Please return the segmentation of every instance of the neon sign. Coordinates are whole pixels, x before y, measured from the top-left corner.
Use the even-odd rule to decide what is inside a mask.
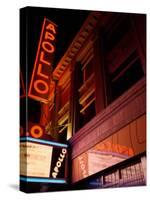
[[[67,152],[67,149],[63,148],[59,156],[53,171],[52,173],[52,177],[55,178],[56,178],[59,172],[60,167],[61,169],[62,163],[63,162]]]
[[[112,143],[107,141],[108,142],[103,142],[98,144],[98,145],[95,146],[95,149],[99,151],[111,152],[114,153],[112,152],[116,153],[129,156],[133,156],[134,154],[133,149],[130,147],[124,145],[116,144]]]
[[[24,129],[21,125],[20,130],[20,136],[30,136],[34,138],[43,138],[44,132],[45,134],[44,127],[38,124],[36,124],[29,122],[28,127],[28,129],[26,133]]]
[[[21,174],[20,180],[23,181],[36,182],[63,183],[67,183],[66,178],[67,178],[66,169],[66,165],[65,163],[67,155],[67,151],[68,145],[66,144],[56,142],[52,141],[46,141],[48,140],[34,138],[27,136],[20,138],[20,156],[21,160],[20,165],[20,176]],[[56,171],[56,167],[57,169],[56,176],[53,175],[54,167]]]
[[[84,154],[83,155],[78,157],[79,162],[81,170],[81,173],[83,177],[84,178],[88,176],[88,167],[87,169],[88,162],[88,158],[86,153]]]
[[[44,19],[39,43],[36,57],[32,74],[29,90],[28,96],[36,100],[47,102],[49,97],[49,88],[51,77],[52,68],[52,64],[54,56],[55,50],[55,43],[57,30],[57,26],[52,22],[49,20],[45,18]]]

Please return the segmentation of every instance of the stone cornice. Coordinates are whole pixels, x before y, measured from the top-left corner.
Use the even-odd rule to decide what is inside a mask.
[[[70,64],[72,60],[77,54],[80,49],[85,41],[86,41],[89,36],[95,28],[99,20],[99,18],[103,15],[99,12],[93,11],[95,12],[91,12],[84,23],[79,31],[75,37],[67,50],[64,55],[59,62],[56,67],[54,71],[53,72],[53,77],[55,77],[59,80],[61,76],[66,69],[69,64]]]

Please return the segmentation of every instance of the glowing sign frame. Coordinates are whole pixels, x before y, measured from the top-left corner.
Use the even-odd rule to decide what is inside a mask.
[[[21,181],[30,182],[45,183],[54,183],[61,184],[65,184],[68,182],[66,180],[62,179],[58,179],[44,178],[37,178],[23,177],[21,175],[20,179]]]
[[[66,178],[64,175],[64,178],[57,178],[47,177],[49,178],[41,177],[32,177],[28,176],[20,175],[20,181],[28,182],[43,183],[50,183],[63,184],[67,184]],[[61,148],[66,148],[67,150],[68,146],[69,145],[65,144],[52,141],[46,141],[48,140],[39,139],[30,137],[26,136],[28,137],[20,137],[20,142],[32,142],[38,144],[48,145],[58,148],[56,147]],[[52,155],[53,157],[53,154]]]
[[[20,142],[25,141],[37,142],[41,144],[46,144],[54,146],[62,147],[66,148],[69,146],[66,144],[60,143],[52,141],[42,140],[44,139],[38,139],[30,137],[20,137]]]
[[[54,55],[55,49],[55,40],[57,31],[57,25],[46,18],[44,18],[44,21],[42,27],[40,38],[39,42],[36,56],[33,70],[30,83],[29,89],[28,96],[34,99],[35,100],[41,101],[47,103],[47,102],[49,98],[50,88],[50,84],[52,68],[52,63]],[[39,85],[44,86],[40,88],[41,87]],[[43,87],[45,88],[43,91]],[[49,45],[49,49],[48,47]]]

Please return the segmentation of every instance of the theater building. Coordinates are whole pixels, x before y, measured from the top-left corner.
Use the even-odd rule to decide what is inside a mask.
[[[52,74],[53,79],[50,85],[50,98],[48,104],[41,104],[41,111],[40,124],[46,127],[47,133],[52,134],[54,138],[65,142],[67,138],[71,151],[69,166],[70,180],[73,189],[92,188],[98,188],[146,185],[146,19],[145,15],[139,14],[132,14],[105,12],[90,12],[90,13],[68,48],[58,63]],[[49,123],[47,125],[47,118]]]

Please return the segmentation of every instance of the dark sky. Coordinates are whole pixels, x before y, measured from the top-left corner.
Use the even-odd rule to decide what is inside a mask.
[[[30,82],[30,80],[35,60],[35,58],[37,51],[41,30],[44,18],[46,17],[47,18],[53,22],[58,25],[58,33],[56,37],[56,48],[53,65],[53,68],[55,68],[57,64],[71,43],[76,34],[77,34],[88,15],[90,11],[76,10],[66,9],[44,8],[32,7],[28,7],[23,10],[21,10],[20,25],[20,63],[25,83],[25,73],[26,71],[25,64],[28,68],[28,80],[26,81]],[[29,111],[28,109],[29,115],[29,121],[33,122],[37,122],[39,121],[40,113],[40,103],[37,101],[29,99],[28,103],[29,105]],[[23,101],[22,99],[21,101],[25,110],[25,97]],[[25,56],[26,52],[27,49],[27,57]],[[25,13],[23,18],[23,12]],[[27,48],[25,47],[26,45],[27,43]]]
[[[52,21],[53,22],[58,25],[58,33],[56,37],[56,48],[53,66],[55,69],[55,67],[69,46],[73,39],[75,35],[76,35],[89,13],[88,11],[76,10],[63,9],[47,8],[29,8],[28,11],[28,18],[29,48],[29,57],[30,55],[29,62],[29,67],[31,68],[33,67],[37,49],[41,31],[42,26],[44,18],[45,17]]]

